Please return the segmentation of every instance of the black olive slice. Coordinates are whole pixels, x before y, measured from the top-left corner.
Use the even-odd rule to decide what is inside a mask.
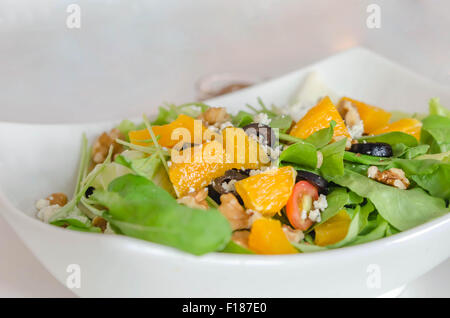
[[[227,170],[224,175],[213,180],[213,182],[208,186],[209,196],[220,205],[220,195],[228,193],[233,193],[241,204],[244,202],[242,200],[235,190],[230,191],[230,189],[222,187],[224,183],[228,183],[233,180],[239,181],[248,177],[248,175],[238,170],[233,169],[231,170]]]
[[[88,187],[85,193],[85,197],[88,198],[92,195],[95,189],[95,188],[91,186],[89,187]]]
[[[302,180],[305,180],[309,182],[318,188],[319,193],[324,194],[328,194],[328,182],[322,177],[318,175],[308,171],[301,170],[297,170],[297,173],[296,182],[298,182]]]
[[[389,144],[385,143],[356,143],[358,144],[353,144],[350,149],[351,152],[364,154],[379,157],[392,157],[393,155],[392,147]]]
[[[262,124],[256,123],[252,123],[243,127],[244,131],[249,135],[256,135],[259,141],[259,137],[262,136],[262,140],[264,145],[268,145],[270,147],[275,144],[275,138],[276,138],[275,134],[270,126]]]

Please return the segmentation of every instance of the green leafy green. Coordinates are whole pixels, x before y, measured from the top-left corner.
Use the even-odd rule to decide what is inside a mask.
[[[159,110],[157,118],[150,124],[155,125],[163,125],[168,124],[172,122],[177,119],[180,114],[184,114],[189,116],[195,118],[208,109],[210,106],[203,103],[197,102],[183,104],[181,105],[167,104],[158,108]],[[142,127],[145,128],[145,126]]]
[[[388,165],[391,161],[392,160],[388,158],[372,156],[358,153],[348,152],[350,151],[345,151],[344,154],[344,160],[355,163],[363,164],[368,165]]]
[[[401,168],[405,173],[407,177],[415,182],[422,188],[428,191],[433,196],[445,199],[450,199],[450,163],[446,163],[430,159],[421,160],[417,160],[395,159],[389,167]]]
[[[382,217],[395,227],[403,231],[424,223],[447,213],[448,211],[444,200],[429,195],[421,189],[417,188],[409,190],[402,190],[377,182],[348,169],[345,169],[344,175],[335,175],[328,179],[335,183],[348,188],[363,197],[370,199]]]
[[[438,153],[450,151],[450,118],[442,116],[436,115],[431,115],[422,120],[423,124],[421,132],[421,143],[430,145],[430,153]]]
[[[282,152],[280,156],[280,161],[294,163],[300,166],[308,167],[314,170],[317,166],[317,153],[316,148],[312,145],[308,143],[304,142],[298,142],[291,145],[286,148]]]
[[[349,200],[349,195],[346,190],[347,189],[341,188],[336,188],[330,192],[327,196],[328,207],[322,212],[321,216],[321,220],[322,221],[317,224],[321,224],[337,214],[340,210],[342,210]]]
[[[346,137],[338,141],[327,145],[320,150],[323,156],[323,162],[320,168],[320,172],[325,176],[340,175],[344,173],[344,165],[343,161],[346,143]]]
[[[429,102],[429,114],[432,115],[438,115],[450,118],[450,110],[447,109],[440,104],[440,99],[436,97],[435,98],[431,98]]]
[[[159,187],[145,177],[129,174],[118,178],[111,182],[107,190],[95,190],[90,198],[109,209],[104,216],[117,230],[126,235],[174,247],[193,254],[198,255],[223,249],[229,241],[231,236],[231,227],[226,218],[216,209],[203,210],[190,208],[179,204],[170,194]]]
[[[387,143],[393,146],[400,143],[405,145],[406,146],[410,147],[414,147],[418,145],[418,142],[416,138],[408,134],[402,132],[394,131],[395,132],[390,132],[378,135],[372,136],[364,136],[360,138],[358,138],[358,141],[375,142],[380,142]]]
[[[333,119],[330,123],[330,127],[322,129],[319,130],[314,133],[308,137],[307,137],[305,141],[310,143],[317,147],[317,148],[321,148],[325,146],[331,142],[334,132],[334,128],[336,125],[336,123]]]
[[[248,112],[244,111],[239,111],[236,115],[232,117],[232,124],[237,127],[243,127],[253,122],[253,115]]]
[[[231,240],[230,240],[223,250],[221,252],[225,253],[244,254],[255,254],[252,251],[238,244]]]
[[[144,124],[143,123],[139,124],[138,125],[131,121],[126,119],[127,120],[122,120],[120,124],[117,126],[115,127],[125,136],[125,140],[128,141],[129,141],[128,133],[131,131],[138,130],[145,128]]]

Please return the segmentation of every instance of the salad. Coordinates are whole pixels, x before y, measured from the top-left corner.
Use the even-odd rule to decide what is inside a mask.
[[[141,124],[125,120],[108,132],[104,132],[89,147],[87,138],[83,135],[79,168],[74,192],[70,200],[64,193],[55,193],[36,202],[38,219],[56,226],[78,231],[124,235],[168,246],[197,255],[214,252],[254,254],[289,254],[314,252],[366,243],[410,229],[449,212],[450,184],[450,111],[442,106],[437,98],[430,99],[428,115],[412,115],[390,112],[351,98],[343,97],[336,102],[326,95],[297,119],[276,106],[267,106],[258,98],[258,106],[246,105],[236,114],[229,114],[224,107],[212,107],[203,103],[161,106],[157,117],[151,121],[145,115]]]

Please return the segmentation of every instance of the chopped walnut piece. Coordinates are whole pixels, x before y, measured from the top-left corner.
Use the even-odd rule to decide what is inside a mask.
[[[248,240],[250,232],[251,231],[245,230],[239,230],[241,231],[237,231],[233,232],[231,239],[234,242],[246,248],[248,248]]]
[[[282,228],[282,229],[290,243],[297,243],[301,241],[304,237],[304,235],[302,231],[300,230],[296,230],[291,227],[287,225],[283,225]]]
[[[338,110],[340,114],[344,120],[347,126],[353,127],[353,126],[358,124],[361,119],[359,113],[357,109],[350,101],[346,100],[342,100],[338,105]]]
[[[361,137],[364,132],[364,124],[360,116],[357,108],[351,101],[345,100],[341,100],[337,108],[339,112],[344,120],[350,134],[353,138],[357,138]]]
[[[382,183],[393,186],[400,189],[407,189],[410,184],[409,180],[407,179],[403,170],[396,168],[391,168],[382,172],[378,170],[377,166],[370,166],[367,172],[369,178],[370,178]]]
[[[92,225],[96,227],[99,227],[102,231],[103,233],[106,230],[107,226],[107,221],[103,218],[99,216],[96,216],[92,221]]]
[[[49,205],[58,205],[62,207],[67,204],[68,200],[67,196],[63,193],[54,193],[50,195],[45,199],[49,201]]]
[[[208,188],[204,188],[197,191],[188,193],[187,195],[177,199],[177,202],[185,205],[192,208],[197,208],[201,209],[206,210],[209,208],[207,201],[206,203],[206,198],[208,195]]]
[[[124,137],[120,131],[116,127],[108,133],[105,132],[100,135],[94,143],[92,150],[92,160],[95,164],[102,163],[106,158],[108,154],[109,149],[112,144],[113,147],[113,156],[122,152],[124,148],[114,140],[118,139],[122,139]]]
[[[219,211],[225,216],[230,223],[233,231],[240,229],[247,229],[249,224],[249,216],[244,209],[239,203],[235,196],[231,193],[227,193],[220,196],[221,205],[219,207]]]
[[[231,116],[227,113],[226,109],[221,107],[211,107],[204,112],[196,118],[203,120],[204,124],[207,126],[211,126],[213,125],[217,127],[226,122],[230,120]]]

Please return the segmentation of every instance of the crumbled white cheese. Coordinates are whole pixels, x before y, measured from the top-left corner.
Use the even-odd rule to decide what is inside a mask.
[[[306,209],[305,211],[304,209],[301,214],[301,218],[302,220],[306,220],[308,216],[307,213]]]
[[[321,214],[319,209],[314,209],[316,210],[311,210],[309,213],[309,219],[314,222],[320,222],[321,220]]]
[[[356,139],[362,137],[362,136],[364,132],[364,125],[362,120],[360,118],[357,122],[357,123],[350,127],[348,127],[349,134],[351,135],[352,139]]]
[[[228,127],[233,127],[233,124],[229,121],[225,122],[220,125],[220,131],[221,131]]]
[[[49,206],[50,204],[49,200],[45,199],[41,199],[37,201],[35,206],[36,206],[37,209],[40,210],[44,208]]]
[[[370,166],[367,171],[368,177],[369,178],[374,179],[378,172],[378,168],[375,166]]]
[[[314,208],[319,210],[321,211],[325,210],[328,206],[327,200],[325,195],[321,194],[320,194],[319,198],[315,201],[313,203]]]
[[[167,161],[167,166],[170,167],[172,166],[172,162],[171,161]]]
[[[255,123],[257,123],[263,125],[269,125],[271,121],[271,120],[266,113],[259,113],[255,115],[254,115],[253,119]]]
[[[252,176],[257,175],[261,173],[266,172],[273,169],[274,169],[278,168],[274,166],[268,166],[264,167],[261,167],[261,169],[258,169],[250,170],[249,175]]]
[[[36,214],[38,218],[46,223],[49,223],[50,218],[58,212],[61,207],[62,206],[56,205],[51,205],[38,210],[40,211]]]
[[[193,187],[189,187],[189,189],[188,193],[192,193],[195,192],[195,188]]]
[[[234,183],[235,184],[237,180],[235,179],[233,179],[228,182],[223,182],[221,185],[223,189],[227,192],[233,192],[235,189]]]
[[[316,167],[318,170],[321,166],[323,162],[323,155],[321,151],[317,151],[316,153],[317,157],[317,162]]]

